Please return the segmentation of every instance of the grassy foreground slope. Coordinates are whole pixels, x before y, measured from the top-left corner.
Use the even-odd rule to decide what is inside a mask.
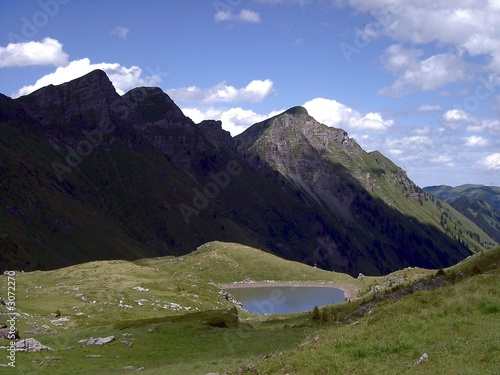
[[[352,314],[347,322],[331,325],[320,331],[315,341],[278,355],[253,367],[250,373],[261,374],[497,374],[500,368],[500,277],[500,247],[477,254],[454,267],[450,267],[440,279],[445,285],[432,291],[417,291],[394,302],[392,298],[398,293],[388,294],[388,298],[372,307],[358,310],[364,314]],[[420,364],[416,363],[425,352],[428,359]]]
[[[204,374],[211,373],[288,374],[462,373],[492,374],[498,369],[500,349],[498,323],[500,310],[499,281],[500,248],[482,252],[445,271],[445,275],[434,279],[437,270],[407,269],[382,277],[362,277],[358,279],[284,260],[252,248],[231,243],[213,242],[186,256],[139,260],[135,262],[117,261],[94,262],[47,272],[16,273],[16,300],[19,317],[16,325],[22,338],[32,337],[55,350],[36,353],[16,353],[16,368],[0,369],[9,373],[30,374],[64,374],[70,372],[81,374],[107,374],[122,373],[126,367],[143,370],[143,374]],[[232,304],[218,294],[217,284],[244,280],[317,281],[359,291],[359,299],[321,309],[321,319],[314,320],[310,313],[281,316],[256,317],[233,308]],[[90,346],[80,340],[114,335],[116,340],[103,346]],[[0,296],[7,297],[7,276],[0,276]],[[430,359],[419,367],[413,364],[425,351]],[[401,293],[418,283],[425,285],[413,294]],[[433,291],[422,291],[439,279],[442,287]],[[0,324],[8,319],[5,306],[0,305]],[[0,364],[7,362],[6,356],[0,356]],[[0,346],[8,345],[8,341],[0,339]],[[60,317],[50,317],[55,312],[61,313]],[[399,284],[388,288],[396,279]],[[375,295],[367,290],[379,290]]]

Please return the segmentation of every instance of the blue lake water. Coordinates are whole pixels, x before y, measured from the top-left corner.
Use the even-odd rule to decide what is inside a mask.
[[[228,291],[235,299],[243,304],[243,308],[252,313],[260,315],[273,314],[284,314],[311,311],[316,306],[320,307],[326,305],[343,302],[345,298],[344,292],[339,289],[331,287],[303,287],[281,286],[266,286],[262,287],[241,287],[228,289]]]

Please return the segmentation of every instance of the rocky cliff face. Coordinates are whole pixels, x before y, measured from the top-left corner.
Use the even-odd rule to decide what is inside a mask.
[[[54,123],[67,124],[71,122],[73,126],[84,128],[91,128],[102,122],[111,122],[115,116],[119,115],[120,105],[120,98],[106,74],[102,71],[96,70],[79,79],[57,86],[51,85],[38,90],[29,95],[16,99],[29,115],[42,125],[51,127]]]
[[[3,226],[0,235],[0,267],[35,269],[59,267],[88,260],[121,258],[125,259],[185,253],[210,240],[234,241],[265,249],[285,258],[351,273],[380,274],[407,266],[443,267],[469,255],[467,248],[432,224],[440,214],[402,171],[379,153],[366,154],[344,130],[330,128],[317,122],[301,107],[294,107],[280,115],[255,125],[234,139],[222,127],[220,121],[205,121],[195,125],[167,95],[157,88],[139,87],[120,97],[103,71],[94,71],[76,80],[57,86],[50,86],[15,100],[0,95],[0,140],[9,139],[0,143],[0,221]]]

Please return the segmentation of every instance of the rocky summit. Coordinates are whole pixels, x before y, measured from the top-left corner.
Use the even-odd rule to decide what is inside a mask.
[[[0,94],[0,269],[51,269],[92,260],[125,259],[184,254],[211,240],[236,242],[259,248],[291,260],[356,275],[361,272],[367,275],[381,274],[409,266],[437,268],[451,265],[494,242],[482,230],[446,203],[438,200],[415,185],[402,170],[377,151],[366,153],[345,131],[320,124],[301,107],[294,107],[277,116],[252,126],[233,139],[219,121],[206,121],[196,124],[159,88],[139,87],[119,96],[104,72],[97,70],[63,85],[45,87],[15,100]],[[446,230],[441,220],[444,213],[455,230]]]

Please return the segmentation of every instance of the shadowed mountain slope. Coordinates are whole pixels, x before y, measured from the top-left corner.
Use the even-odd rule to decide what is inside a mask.
[[[285,258],[349,273],[379,274],[411,265],[436,268],[451,265],[470,254],[469,248],[480,248],[492,240],[447,204],[439,207],[406,177],[404,172],[378,152],[366,153],[344,131],[319,124],[301,107],[295,107],[278,116],[253,126],[234,139],[222,129],[220,121],[207,121],[197,124],[183,114],[177,105],[158,88],[139,87],[120,97],[103,71],[94,71],[76,80],[57,86],[49,86],[16,100],[0,95],[0,268],[49,269],[98,259],[134,259],[153,256],[186,254],[203,243],[214,240],[237,242],[266,250]],[[454,236],[439,225],[439,218],[444,210],[458,226],[466,226],[474,235]]]

